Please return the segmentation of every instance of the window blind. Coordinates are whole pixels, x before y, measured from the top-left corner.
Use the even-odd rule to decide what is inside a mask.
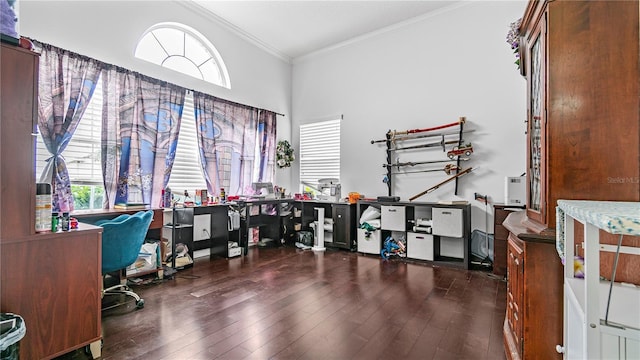
[[[182,195],[186,189],[192,198],[195,194],[195,189],[207,189],[206,183],[203,175],[200,160],[197,137],[193,97],[192,93],[187,93],[185,97],[185,102],[178,139],[176,154],[168,185],[174,194]]]
[[[102,81],[99,77],[96,87],[83,116],[80,120],[75,132],[64,151],[62,155],[65,161],[68,171],[71,183],[75,185],[97,185],[102,186],[101,147],[102,96]],[[36,153],[36,179],[39,181],[46,164],[46,160],[51,156],[44,143],[40,134],[37,138]]]
[[[300,126],[300,182],[316,185],[319,179],[326,178],[340,178],[340,129],[341,119],[339,118],[333,120],[323,121],[306,124]]]

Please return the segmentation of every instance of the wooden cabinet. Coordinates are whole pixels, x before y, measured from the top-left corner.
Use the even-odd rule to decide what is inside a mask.
[[[49,359],[93,343],[98,343],[98,350],[101,337],[101,292],[102,286],[101,265],[101,228],[82,224],[80,230],[61,233],[39,234],[25,238],[5,241],[0,245],[1,277],[1,311],[15,313],[23,317],[27,330],[25,336],[20,342],[20,359]]]
[[[28,50],[8,45],[2,44],[1,53],[1,97],[0,116],[1,121],[0,136],[0,209],[0,239],[12,239],[35,233],[35,179],[34,170],[35,148],[35,124],[37,117],[37,89],[38,55]]]
[[[561,355],[555,351],[557,345],[562,343],[562,265],[555,249],[555,238],[527,232],[521,223],[526,212],[512,212],[504,223],[510,232],[508,240],[508,258],[507,307],[503,331],[505,350],[508,359],[538,358],[543,359],[561,359]]]
[[[514,347],[522,358],[523,328],[522,317],[523,315],[521,311],[523,302],[523,277],[524,273],[523,268],[524,261],[523,256],[523,251],[518,240],[512,236],[508,239],[508,246],[507,265],[509,280],[507,284],[507,307],[505,323],[508,323],[514,345]]]
[[[533,233],[527,233],[523,223],[525,211],[518,211],[508,215],[504,223],[509,231],[507,270],[507,308],[503,331],[505,350],[508,359],[560,359],[561,355],[556,352],[556,345],[562,344],[562,266],[555,247],[555,238]]]
[[[494,212],[494,239],[493,274],[501,276],[506,276],[507,270],[507,241],[509,233],[507,229],[503,225],[504,220],[506,219],[507,215],[514,211],[523,211],[524,206],[517,205],[493,204]]]
[[[37,99],[38,55],[30,51],[2,43],[0,54],[1,58],[0,181],[0,311],[16,313],[24,318],[27,331],[20,343],[20,359],[49,359],[90,344],[95,351],[94,355],[99,356],[101,332],[101,228],[86,225],[77,230],[60,233],[35,234],[35,126],[37,115]]]
[[[559,357],[554,348],[562,340],[562,268],[555,250],[556,205],[559,199],[582,200],[640,201],[640,122],[639,1],[608,1],[530,0],[527,6],[520,29],[521,66],[527,82],[527,190],[526,215],[511,221],[515,214],[510,214],[504,224],[510,232],[509,239],[523,250],[523,276],[517,278],[522,285],[522,303],[519,308],[522,336],[516,340],[518,328],[512,328],[507,317],[504,330],[506,352],[509,358],[532,357],[550,359]],[[640,283],[640,274],[628,271],[631,266],[621,263],[619,269],[627,282]],[[509,288],[516,289],[515,279],[509,274]],[[616,239],[603,236],[603,243],[615,243]],[[612,261],[603,257],[602,261]]]
[[[530,1],[526,9],[520,31],[522,60],[527,81],[527,181],[527,212],[529,229],[536,232],[551,232],[555,227],[555,208],[558,199],[640,201],[640,109],[638,1],[537,1]]]

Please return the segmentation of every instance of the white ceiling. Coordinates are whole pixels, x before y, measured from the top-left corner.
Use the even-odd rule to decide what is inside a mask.
[[[288,61],[360,37],[366,34],[396,25],[461,2],[452,0],[445,1],[425,0],[403,1],[319,1],[309,0],[287,1],[230,1],[192,0],[190,6],[199,11],[207,12],[217,20],[243,36],[276,55]]]

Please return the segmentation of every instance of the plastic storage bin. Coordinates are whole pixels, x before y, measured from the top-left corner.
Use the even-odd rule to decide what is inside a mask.
[[[23,319],[21,316],[11,313],[0,313],[0,359],[19,359],[19,342],[24,336],[26,332],[26,327]]]
[[[357,229],[357,251],[362,253],[375,254],[380,254],[381,248],[381,231],[377,230],[368,232],[367,230],[363,229]]]

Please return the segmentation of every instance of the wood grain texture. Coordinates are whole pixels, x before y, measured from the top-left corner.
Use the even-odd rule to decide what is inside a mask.
[[[35,124],[37,117],[36,97],[37,91],[38,55],[24,49],[8,45],[3,43],[0,52],[1,59],[0,120],[0,209],[0,242],[7,241],[35,233],[35,177],[34,173],[35,145],[35,137],[31,135],[35,130]]]
[[[16,313],[23,317],[27,330],[25,337],[20,342],[20,358],[25,359],[41,359],[59,355],[78,348],[100,339],[101,257],[100,231],[93,229],[85,231],[74,231],[66,233],[34,235],[27,240],[0,244],[0,259],[2,266],[0,295],[1,311]]]
[[[640,201],[640,118],[639,5],[637,1],[545,1],[529,1],[522,25],[523,46],[527,51],[540,33],[543,44],[542,62],[543,83],[542,144],[542,209],[536,211],[528,206],[527,212],[530,219],[539,223],[542,229],[555,229],[555,209],[558,199],[630,201]],[[529,89],[531,84],[529,52],[525,52]],[[528,111],[530,124],[532,111]],[[532,96],[528,89],[528,100]]]
[[[173,279],[133,289],[145,299],[145,309],[134,311],[132,303],[103,313],[104,345],[102,359],[435,359],[450,358],[505,359],[501,333],[505,310],[505,283],[485,272],[469,271],[393,261],[382,261],[379,256],[366,256],[342,250],[329,250],[321,253],[300,250],[290,247],[251,249],[245,258],[219,259],[197,259],[193,268],[179,271]],[[84,359],[87,355],[78,352],[66,355],[63,359]]]

